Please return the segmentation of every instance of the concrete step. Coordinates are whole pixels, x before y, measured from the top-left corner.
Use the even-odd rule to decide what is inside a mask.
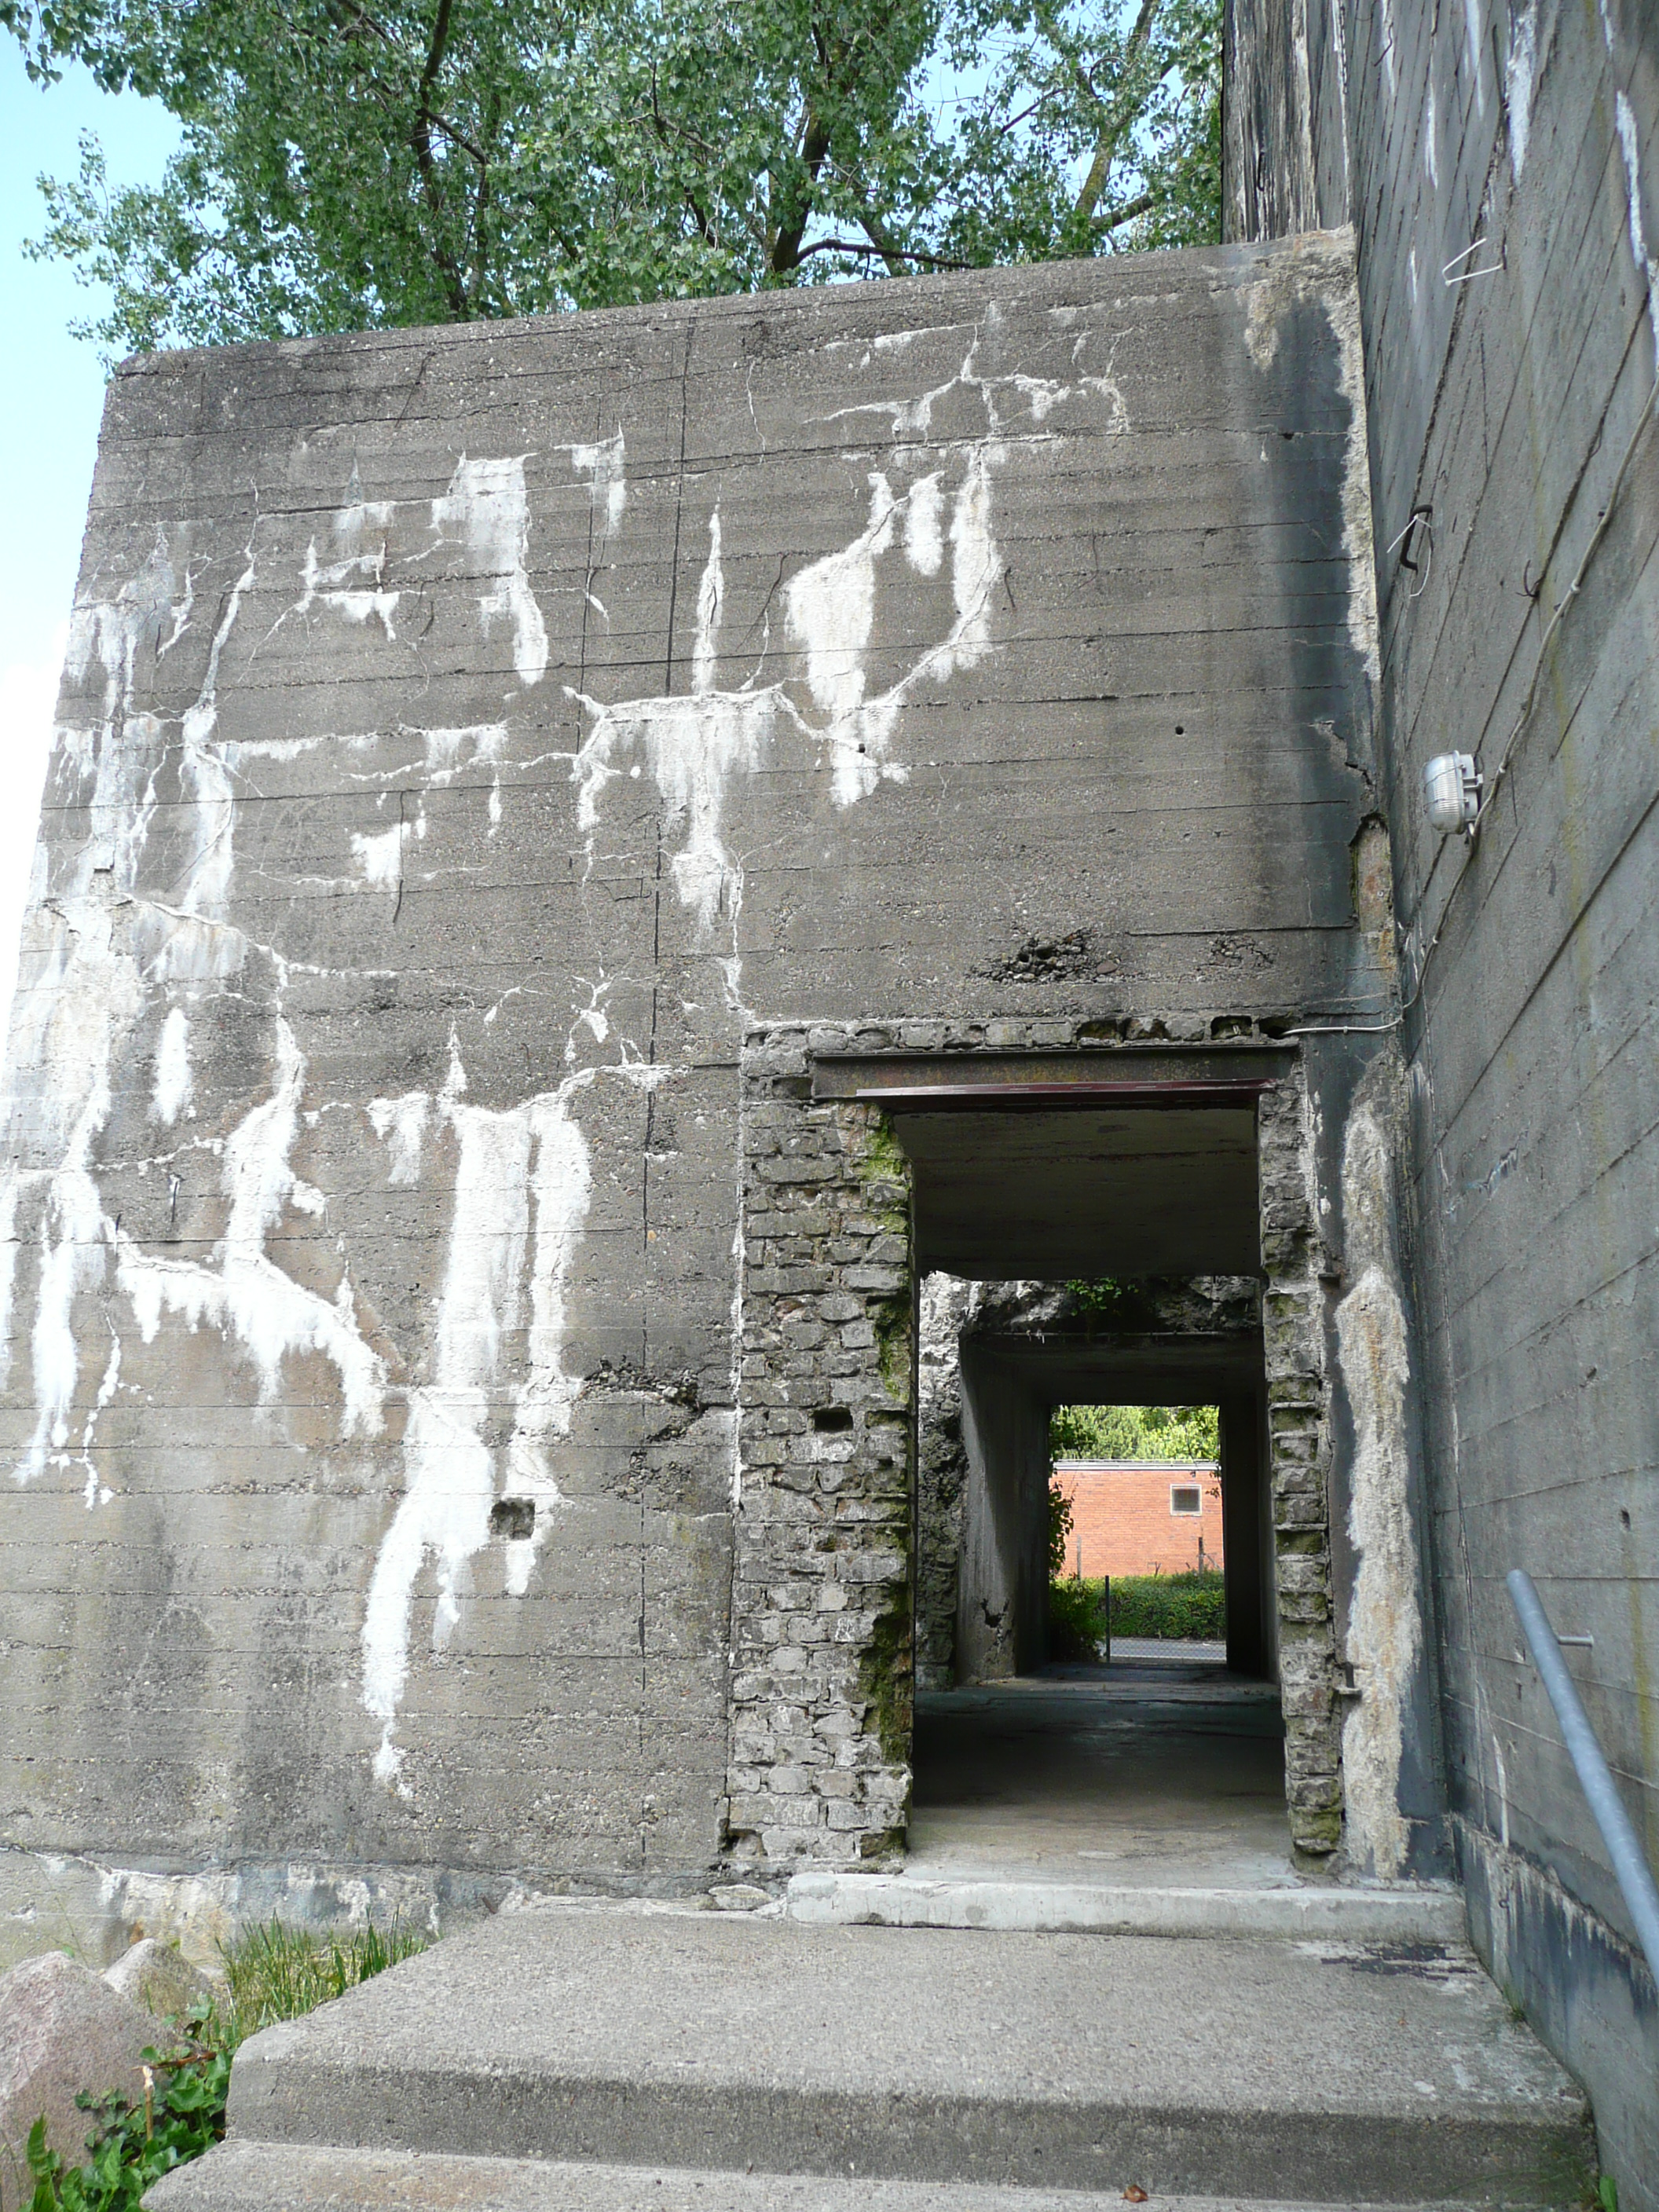
[[[1299,1937],[1366,1942],[1462,1944],[1468,1935],[1462,1893],[1448,1887],[1383,1888],[1288,1882],[1279,1887],[1206,1886],[1162,1887],[1142,1884],[988,1875],[878,1874],[807,1870],[793,1877],[786,1896],[788,1917],[807,1924],[1202,1936]]]
[[[302,2021],[264,2030],[238,2053],[229,2099],[231,2136],[256,2142],[677,2169],[1036,2189],[1275,2200],[1565,2206],[1577,2200],[1592,2166],[1583,2100],[1461,1947],[803,1926],[783,1917],[568,1905],[509,1915],[454,1937]]]
[[[1056,2212],[1054,2191],[989,2185],[504,2159],[330,2148],[240,2141],[168,2176],[145,2197],[146,2212]],[[1148,2212],[1244,2212],[1239,2198],[1148,2197]],[[1121,2191],[1066,2192],[1065,2212],[1124,2212]],[[1248,2212],[1373,2212],[1355,2203],[1296,2207],[1250,2200]],[[1467,2200],[1426,2209],[1426,2212],[1475,2212]]]

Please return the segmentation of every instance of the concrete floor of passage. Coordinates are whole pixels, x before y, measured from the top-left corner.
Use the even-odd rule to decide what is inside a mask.
[[[913,1808],[906,1872],[919,1878],[985,1875],[1139,1887],[1271,1887],[1294,1885],[1284,1792],[1283,1731],[1277,1686],[1234,1675],[1215,1662],[1157,1660],[1052,1667],[1032,1677],[919,1695],[915,1723]]]

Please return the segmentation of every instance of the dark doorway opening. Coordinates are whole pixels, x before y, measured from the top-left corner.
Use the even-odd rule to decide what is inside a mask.
[[[981,1286],[956,1347],[959,1460],[952,1574],[941,1574],[923,1437],[917,1498],[918,1681],[910,1850],[916,1870],[1025,1868],[1082,1880],[1274,1882],[1288,1863],[1261,1328],[1255,1096],[1241,1088],[1145,1085],[1135,1099],[968,1097],[890,1096],[891,1122],[913,1165],[916,1267]],[[1224,1665],[1055,1660],[1048,1632],[1050,1415],[1057,1404],[1213,1404],[1219,1407],[1227,1614]],[[949,1595],[951,1635],[939,1634],[938,1615]]]

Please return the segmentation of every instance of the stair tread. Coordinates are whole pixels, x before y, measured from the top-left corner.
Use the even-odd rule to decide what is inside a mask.
[[[146,2212],[1057,2212],[1055,2190],[954,2183],[464,2156],[233,2140],[154,2185],[144,2199]],[[1231,2197],[1158,2196],[1148,2199],[1149,2212],[1373,2212],[1356,2202],[1315,2204]],[[1064,2212],[1121,2212],[1130,2174],[1108,2189],[1063,2192]],[[1474,2212],[1468,2200],[1443,2200],[1419,2212]]]
[[[851,2166],[891,2179],[1085,2188],[1122,2169],[1163,2191],[1279,2197],[1486,2197],[1510,2176],[1522,2202],[1548,2203],[1586,2164],[1584,2100],[1462,1947],[804,1926],[786,1918],[571,1906],[509,1915],[452,1939],[305,2019],[266,2030],[242,2047],[232,2077],[231,2130],[247,2137],[469,2154],[841,2173]]]

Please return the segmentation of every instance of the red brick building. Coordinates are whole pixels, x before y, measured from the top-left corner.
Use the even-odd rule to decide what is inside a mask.
[[[1202,1566],[1218,1569],[1223,1565],[1222,1494],[1218,1468],[1207,1462],[1062,1461],[1054,1467],[1054,1480],[1072,1503],[1073,1522],[1065,1571],[1085,1576],[1170,1574]]]

